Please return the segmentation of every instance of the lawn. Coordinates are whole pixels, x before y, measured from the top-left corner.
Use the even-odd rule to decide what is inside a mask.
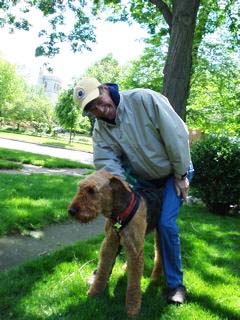
[[[0,169],[8,170],[13,169],[22,169],[23,167],[24,166],[20,163],[17,163],[12,161],[0,159]],[[1,150],[0,152],[0,158],[1,156]]]
[[[4,164],[5,166],[4,161],[12,161],[17,162],[21,164],[30,164],[38,166],[41,166],[49,168],[85,168],[92,169],[95,168],[91,165],[81,163],[77,161],[67,160],[69,159],[63,159],[55,157],[51,157],[47,155],[41,155],[33,153],[15,150],[10,149],[0,148],[0,168],[1,168],[5,169]],[[14,164],[11,165],[14,166]]]
[[[51,223],[59,222],[68,219],[67,212],[67,206],[77,190],[77,186],[80,179],[79,177],[66,176],[60,175],[48,175],[34,174],[30,175],[8,174],[0,174],[0,201],[1,205],[0,216],[0,236],[5,234],[16,233],[25,233],[29,230],[33,230],[41,228]]]
[[[240,319],[240,273],[239,269],[240,261],[240,252],[239,248],[240,238],[239,218],[227,217],[219,217],[208,212],[201,206],[185,206],[182,210],[179,221],[181,229],[181,235],[185,283],[188,289],[188,303],[180,307],[166,305],[164,297],[165,291],[163,279],[159,282],[159,286],[154,286],[149,282],[149,278],[153,264],[153,236],[148,236],[145,247],[145,267],[142,285],[143,300],[141,313],[136,319],[161,320],[196,320],[200,319],[209,320],[235,320]],[[124,255],[118,258],[109,284],[105,292],[101,297],[89,299],[86,296],[87,286],[86,281],[96,266],[102,236],[86,242],[81,242],[50,255],[36,259],[20,267],[0,275],[0,318],[6,320],[10,319],[19,320],[48,320],[52,319],[87,320],[97,319],[102,320],[111,319],[118,320],[127,318],[124,307],[126,283],[126,276],[122,267],[124,260]]]
[[[59,137],[53,137],[49,136],[47,137],[43,137],[31,135],[16,133],[12,133],[0,131],[0,137],[10,139],[28,142],[37,143],[50,146],[55,146],[63,148],[70,148],[75,150],[79,150],[87,152],[91,152],[93,151],[92,146],[92,141],[91,137],[77,135],[75,139],[70,145],[69,142],[69,134],[59,135]]]

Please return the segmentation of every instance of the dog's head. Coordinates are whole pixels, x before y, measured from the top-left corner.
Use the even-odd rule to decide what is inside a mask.
[[[80,182],[78,191],[70,204],[68,208],[68,212],[70,216],[78,220],[82,223],[86,223],[89,222],[97,217],[100,212],[106,217],[110,217],[111,214],[116,205],[118,206],[118,202],[123,203],[124,207],[123,192],[125,194],[132,193],[127,183],[123,181],[119,178],[114,176],[110,173],[104,170],[100,170],[92,174],[82,181]]]

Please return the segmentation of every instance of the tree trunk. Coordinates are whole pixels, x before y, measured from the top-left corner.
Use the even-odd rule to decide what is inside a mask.
[[[71,144],[72,140],[72,128],[70,128],[70,133],[69,140],[69,144]]]
[[[173,0],[173,7],[171,28],[170,35],[170,40],[167,59],[164,70],[163,94],[168,97],[169,101],[175,110],[185,122],[186,115],[186,106],[189,90],[192,62],[192,52],[193,40],[197,14],[200,0]]]

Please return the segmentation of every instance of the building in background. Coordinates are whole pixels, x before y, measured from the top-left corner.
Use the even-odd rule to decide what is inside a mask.
[[[44,72],[40,69],[38,80],[38,82],[43,88],[46,95],[47,96],[50,98],[54,105],[56,104],[59,92],[61,90],[62,86],[62,82],[60,78],[53,75],[48,74],[48,75],[42,73]]]

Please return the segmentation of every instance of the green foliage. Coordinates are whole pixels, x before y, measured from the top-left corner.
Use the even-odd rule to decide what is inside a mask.
[[[78,130],[79,132],[79,125],[80,127],[80,132],[83,133],[89,133],[90,128],[90,124],[82,117],[80,112],[79,109],[74,101],[73,96],[73,88],[69,88],[61,93],[58,99],[55,110],[56,116],[61,127],[70,131],[70,142],[69,140],[70,144],[72,140],[72,135],[74,131]]]
[[[226,214],[234,207],[236,211],[240,209],[240,148],[239,139],[230,138],[223,135],[219,136],[215,135],[211,135],[193,144],[192,149],[192,158],[195,170],[195,173],[192,184],[197,189],[197,193],[206,204],[210,211],[220,214]]]
[[[195,67],[191,82],[191,93],[188,101],[187,118],[187,122],[190,127],[199,129],[205,132],[214,132],[227,131],[231,134],[240,134],[240,113],[239,109],[240,83],[239,77],[240,69],[237,59],[237,54],[232,50],[227,49],[223,43],[218,44],[214,43],[210,44],[205,43],[205,44],[198,59],[198,65]]]
[[[122,69],[118,62],[113,56],[112,54],[108,54],[107,56],[101,59],[88,68],[84,74],[83,73],[82,78],[89,77],[93,77],[97,78],[99,82],[104,83],[108,82],[111,83],[119,83],[120,79],[121,79]]]
[[[18,130],[22,124],[31,123],[37,125],[37,128],[45,128],[45,131],[51,131],[52,121],[52,108],[50,100],[45,95],[42,89],[32,86],[27,85],[23,79],[17,75],[15,66],[0,58],[0,115],[3,123],[6,121],[17,125]]]
[[[151,43],[158,47],[168,44],[171,30],[172,17],[174,13],[174,1],[170,0],[160,1],[155,1],[151,0],[147,1],[141,0],[117,1],[100,0],[94,1],[95,7],[95,12],[99,12],[107,6],[111,10],[107,19],[111,21],[126,21],[129,23],[134,20],[138,22],[141,26],[147,30],[150,38],[146,39],[146,43],[152,42]],[[213,0],[201,0],[199,8],[194,36],[193,51],[194,66],[197,62],[197,58],[198,50],[202,41],[207,34],[213,33],[222,26],[229,31],[229,36],[232,47],[238,47],[239,43],[239,0],[225,0],[221,1]]]
[[[5,117],[9,110],[15,101],[21,98],[24,94],[24,84],[21,78],[17,75],[15,66],[9,63],[0,57],[0,117]]]
[[[46,97],[42,89],[36,86],[30,86],[25,83],[24,86],[24,94],[18,96],[6,114],[4,119],[14,122],[18,125],[18,129],[22,125],[27,123],[32,126],[35,130],[35,132],[40,132],[42,133],[51,132],[52,128],[53,120],[53,113],[52,104],[49,98]]]
[[[12,32],[16,29],[22,29],[28,31],[31,27],[32,15],[33,11],[36,18],[36,13],[43,15],[48,23],[48,27],[40,30],[38,36],[42,39],[42,43],[36,50],[36,56],[43,55],[49,56],[51,57],[60,52],[60,44],[63,42],[69,42],[73,51],[75,52],[79,51],[80,52],[84,49],[89,49],[89,42],[95,42],[94,29],[90,21],[93,17],[91,16],[90,11],[84,0],[78,1],[70,0],[66,2],[59,0],[38,0],[34,1],[30,0],[19,1],[11,0],[2,0],[0,3],[0,9],[2,9],[2,13],[0,19],[0,27],[7,25],[9,27],[9,31]],[[68,28],[64,27],[68,24]]]
[[[146,88],[148,88],[160,92],[162,88],[163,76],[163,72],[164,58],[162,53],[159,48],[153,46],[145,49],[143,54],[140,58],[129,63],[123,67],[123,71],[122,78],[120,81],[120,85],[121,89]]]

